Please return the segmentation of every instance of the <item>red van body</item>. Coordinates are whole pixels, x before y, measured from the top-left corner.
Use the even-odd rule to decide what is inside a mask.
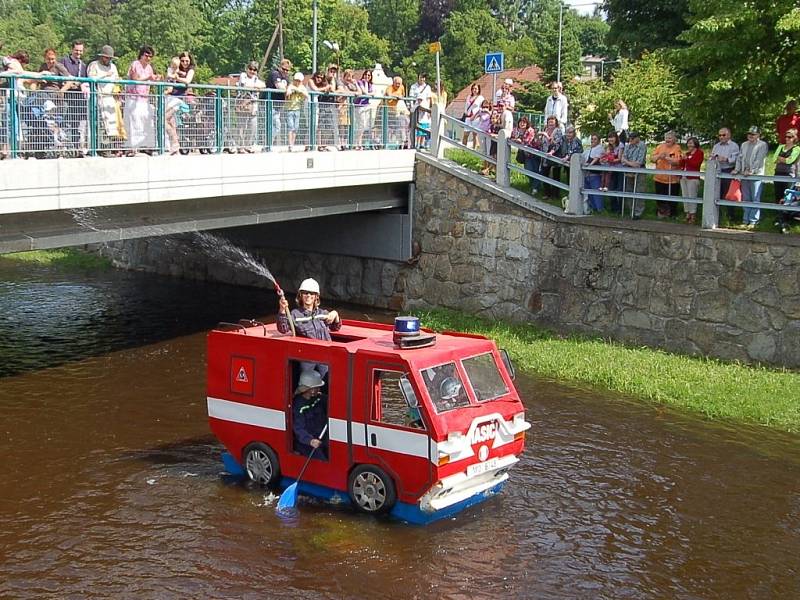
[[[454,333],[438,334],[432,347],[401,349],[394,344],[392,325],[345,320],[331,342],[282,335],[274,325],[255,324],[215,329],[208,336],[207,402],[211,430],[228,451],[226,466],[264,484],[289,485],[298,475],[307,457],[293,449],[292,403],[301,365],[327,365],[327,456],[312,457],[299,488],[300,492],[338,502],[350,501],[360,510],[370,513],[388,512],[408,522],[423,523],[448,516],[499,491],[522,452],[527,428],[523,406],[513,384],[510,364],[492,341],[480,336]]]

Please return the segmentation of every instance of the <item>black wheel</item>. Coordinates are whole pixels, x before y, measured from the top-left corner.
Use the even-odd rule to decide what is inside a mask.
[[[351,499],[358,510],[370,514],[379,514],[387,512],[393,507],[396,501],[396,493],[393,481],[382,469],[372,465],[360,465],[353,470],[350,476],[348,489]]]
[[[247,446],[243,454],[245,470],[250,480],[261,485],[268,486],[277,481],[280,477],[280,468],[277,456],[270,447],[262,443],[254,443]]]

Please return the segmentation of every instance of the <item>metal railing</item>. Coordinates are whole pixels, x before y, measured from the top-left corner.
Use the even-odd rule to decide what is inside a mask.
[[[446,148],[456,148],[467,151],[496,166],[495,179],[500,186],[511,187],[511,172],[518,173],[547,186],[568,192],[564,208],[566,214],[589,215],[588,200],[590,196],[617,198],[621,203],[621,215],[626,212],[626,200],[631,200],[630,217],[640,216],[645,200],[702,207],[702,228],[713,229],[718,228],[720,207],[736,207],[755,211],[766,210],[800,217],[800,203],[793,205],[764,202],[731,201],[721,198],[722,181],[735,179],[745,182],[777,182],[797,184],[799,178],[784,176],[743,176],[722,172],[717,161],[708,160],[705,171],[670,170],[621,166],[586,165],[581,153],[572,154],[568,159],[558,158],[510,140],[505,131],[490,135],[449,116],[440,113],[436,106],[432,110],[431,137],[431,154],[442,159]],[[662,175],[679,180],[670,184],[679,191],[681,177],[697,178],[705,182],[700,196],[653,193],[646,191],[645,177]],[[479,134],[482,140],[488,139],[496,143],[496,155],[464,144],[452,134],[452,130]],[[550,165],[559,169],[542,168],[534,170],[513,161],[514,151],[523,152],[539,160],[540,164]],[[621,189],[601,189],[607,186],[593,185],[604,172],[622,176]],[[568,172],[568,183],[561,182],[560,175],[562,168]]]
[[[385,149],[414,148],[414,138],[411,133],[413,116],[392,106],[400,99],[383,96],[369,96],[368,101],[350,94],[322,94],[308,90],[307,98],[285,99],[282,90],[206,85],[177,86],[168,82],[149,82],[3,73],[0,80],[0,153],[11,158],[41,158],[130,155],[142,152],[150,154],[259,152],[272,150]],[[76,89],[60,91],[65,82],[75,82]],[[404,102],[410,106],[413,101],[405,97]]]

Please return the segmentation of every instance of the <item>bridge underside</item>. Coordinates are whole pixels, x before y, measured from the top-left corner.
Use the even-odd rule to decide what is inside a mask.
[[[355,242],[353,253],[367,255],[374,251],[375,257],[402,259],[408,257],[408,234],[409,183],[390,183],[360,186],[242,195],[169,202],[130,204],[125,205],[0,215],[0,254],[5,253],[56,248],[207,230],[214,230],[310,219],[305,225],[294,224],[307,244],[317,241],[325,246],[327,237],[318,233],[346,226],[349,231],[360,231],[368,235],[359,242]],[[385,245],[375,233],[391,231],[394,244]],[[317,217],[331,217],[342,215],[334,221],[318,220]]]

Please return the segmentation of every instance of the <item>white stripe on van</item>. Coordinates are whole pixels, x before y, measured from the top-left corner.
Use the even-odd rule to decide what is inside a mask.
[[[429,455],[429,438],[428,434],[400,430],[368,424],[367,427],[368,447],[427,459]],[[376,444],[372,444],[373,435],[374,435]]]
[[[353,421],[350,426],[353,445],[388,451],[427,459],[438,460],[437,445],[426,433],[406,431],[375,425],[367,425],[365,435],[365,423]],[[238,423],[285,431],[286,421],[284,412],[216,398],[207,397],[209,416],[220,419]],[[342,419],[329,418],[329,440],[338,442],[347,443],[347,421]],[[371,434],[375,435],[375,444],[371,444]]]
[[[209,417],[244,424],[285,431],[286,427],[285,412],[277,410],[265,408],[211,397],[207,397],[208,411]]]

